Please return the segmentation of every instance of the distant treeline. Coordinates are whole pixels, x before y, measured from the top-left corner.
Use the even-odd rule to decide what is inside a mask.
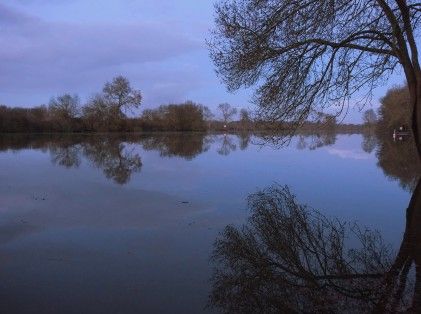
[[[239,120],[226,123],[213,119],[205,119],[204,111],[208,108],[192,102],[187,102],[180,104],[163,105],[156,109],[148,109],[143,111],[141,117],[137,118],[111,116],[107,113],[100,110],[93,110],[89,107],[81,109],[84,114],[73,116],[57,112],[50,106],[42,106],[31,108],[16,108],[0,106],[0,133],[23,133],[78,132],[128,132],[151,131],[231,131],[229,132],[248,130],[281,130],[291,128],[286,124],[276,124],[250,120],[246,121]],[[334,124],[335,131],[343,133],[359,133],[362,129],[361,125],[351,124]],[[326,129],[326,125],[308,122],[301,126],[299,133],[312,132],[317,129]]]
[[[105,84],[102,92],[95,95],[85,104],[81,105],[79,97],[75,95],[65,94],[51,99],[48,106],[45,105],[33,108],[12,108],[0,105],[0,132],[8,132],[13,133],[24,132],[128,132],[148,130],[187,131],[206,131],[205,112],[210,111],[203,106],[190,102],[161,106],[157,109],[145,110],[142,116],[138,118],[128,117],[127,113],[139,108],[142,98],[140,91],[133,89],[126,78],[120,76],[113,79],[113,81]]]
[[[138,118],[128,114],[139,108],[142,100],[141,92],[132,88],[126,77],[119,76],[105,84],[101,92],[90,98],[87,103],[82,105],[78,96],[67,94],[52,98],[48,104],[32,108],[14,108],[0,105],[0,133],[16,133],[95,132],[124,132],[157,131],[251,131],[263,130],[276,131],[291,129],[295,127],[286,123],[270,123],[254,119],[248,110],[242,109],[237,113],[237,109],[226,103],[220,104],[217,108],[221,118],[217,119],[208,107],[189,101],[183,103],[163,105],[155,109],[146,109]],[[360,132],[361,126],[355,125],[337,125],[335,116],[321,115],[319,121],[305,123],[301,127],[301,133],[317,129],[336,130],[340,132]]]

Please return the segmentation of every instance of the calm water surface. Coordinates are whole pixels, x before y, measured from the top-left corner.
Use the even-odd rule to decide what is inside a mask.
[[[326,216],[355,222],[380,232],[384,240],[395,249],[399,248],[405,228],[405,212],[416,183],[415,173],[404,169],[401,176],[384,166],[389,161],[379,161],[377,148],[361,135],[337,135],[332,139],[314,136],[295,137],[289,145],[281,149],[272,145],[262,145],[262,140],[254,136],[240,135],[163,134],[130,136],[3,136],[0,141],[0,313],[195,313],[219,310],[206,308],[212,287],[210,279],[214,265],[209,261],[215,240],[226,225],[240,226],[245,223],[250,213],[247,207],[247,196],[276,183],[282,186],[287,185],[299,202],[316,208]]]

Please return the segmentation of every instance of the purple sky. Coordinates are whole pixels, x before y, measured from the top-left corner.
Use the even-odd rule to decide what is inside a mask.
[[[2,48],[0,52],[0,103],[9,105],[26,107],[48,103],[49,98],[66,92],[79,94],[83,100],[100,90],[104,82],[120,74],[128,77],[134,86],[142,91],[144,96],[143,108],[155,107],[161,104],[191,100],[202,103],[214,110],[219,102],[228,102],[237,107],[253,108],[249,103],[251,92],[242,90],[234,94],[228,93],[215,74],[205,43],[213,23],[213,0],[38,0],[2,0],[0,6],[0,41]],[[375,92],[375,107],[387,88],[403,82],[402,75],[398,73]],[[345,121],[359,122],[361,113],[356,109],[352,109]]]

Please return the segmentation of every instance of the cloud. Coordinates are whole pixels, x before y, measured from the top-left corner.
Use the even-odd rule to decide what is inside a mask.
[[[168,87],[172,83],[172,89],[180,92],[180,88],[174,88],[179,82],[169,82],[168,78],[173,70],[166,70],[174,59],[197,50],[204,49],[202,43],[188,37],[174,25],[164,22],[106,23],[97,23],[53,22],[44,20],[4,5],[0,5],[0,44],[7,49],[0,50],[0,95],[13,94],[14,91],[24,92],[50,92],[62,90],[66,88],[88,93],[88,89],[95,87],[110,79],[110,75],[120,74],[124,71],[133,72],[134,67],[143,73],[143,69],[152,69],[154,64],[161,77],[154,76],[158,84],[154,87],[159,89],[159,85]],[[146,80],[145,73],[141,75],[133,73],[139,80]]]
[[[327,150],[330,154],[338,156],[341,158],[346,159],[363,160],[370,159],[371,155],[361,151],[345,149],[331,148],[327,149]]]

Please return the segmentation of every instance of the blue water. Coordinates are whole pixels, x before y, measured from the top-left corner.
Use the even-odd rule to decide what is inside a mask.
[[[205,311],[209,290],[209,278],[212,268],[209,259],[216,236],[228,224],[241,225],[248,217],[246,201],[248,195],[273,184],[288,185],[299,201],[319,210],[327,216],[357,222],[370,228],[379,230],[386,241],[397,247],[401,241],[405,223],[405,213],[411,194],[399,186],[399,178],[394,180],[387,178],[378,163],[375,151],[368,153],[361,148],[362,135],[338,135],[334,144],[312,149],[297,149],[299,138],[293,138],[288,146],[261,145],[261,140],[252,136],[247,147],[241,147],[240,138],[234,135],[215,135],[202,138],[198,153],[187,155],[174,149],[168,156],[168,145],[161,143],[155,147],[146,147],[142,139],[119,140],[103,148],[96,148],[90,156],[86,156],[84,139],[67,146],[47,139],[36,146],[29,140],[17,148],[12,145],[4,147],[0,152],[0,313],[196,313]],[[139,158],[142,166],[123,173],[124,180],[119,182],[105,173],[103,163],[116,166],[121,162],[116,151],[121,155]],[[77,161],[66,167],[57,162],[57,146],[74,149]],[[191,136],[181,137],[181,143],[192,141]]]

